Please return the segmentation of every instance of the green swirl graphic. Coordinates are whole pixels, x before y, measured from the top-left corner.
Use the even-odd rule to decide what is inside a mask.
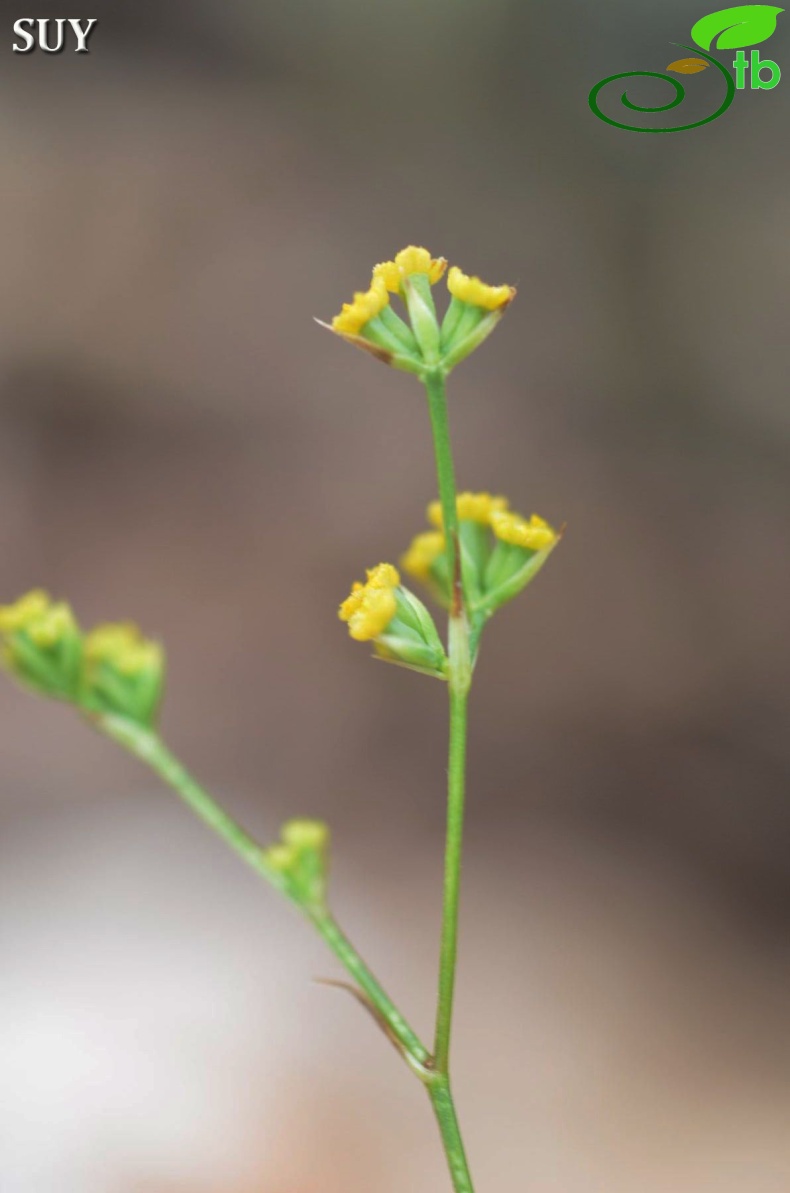
[[[647,71],[625,72],[608,77],[594,86],[589,95],[589,105],[593,113],[600,119],[617,128],[640,133],[663,134],[684,131],[699,127],[716,119],[726,111],[733,101],[735,94],[735,80],[728,70],[716,59],[695,46],[687,46],[680,43],[669,43],[677,45],[707,59],[724,77],[727,89],[725,97],[720,107],[711,115],[693,123],[674,127],[658,128],[646,128],[619,122],[606,115],[598,105],[598,96],[601,90],[611,82],[626,78],[647,77],[663,79],[672,85],[675,91],[675,97],[667,104],[651,107],[641,106],[633,103],[629,100],[627,92],[623,92],[620,98],[621,103],[630,110],[642,113],[654,113],[668,111],[680,105],[685,97],[685,89],[681,83],[667,74]]]

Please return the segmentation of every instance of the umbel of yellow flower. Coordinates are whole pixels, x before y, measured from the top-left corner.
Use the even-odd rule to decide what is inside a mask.
[[[415,536],[406,553],[402,556],[401,565],[409,574],[423,582],[429,582],[431,575],[431,569],[436,560],[444,554],[446,547],[445,535],[439,530],[424,532]],[[437,502],[438,507],[441,516],[441,505]]]
[[[111,623],[98,626],[84,637],[84,674],[83,697],[86,706],[96,711],[114,713],[145,724],[154,720],[160,702],[164,675],[164,656],[160,644],[144,637],[137,626],[131,623]]]
[[[316,908],[325,907],[329,867],[330,830],[323,822],[305,819],[295,819],[288,822],[281,828],[280,841],[264,850],[264,856],[273,874],[274,880],[289,897],[302,906]]]
[[[396,254],[394,260],[377,264],[373,271],[373,280],[382,280],[388,291],[396,294],[401,293],[405,280],[413,275],[425,275],[432,286],[439,281],[447,269],[447,261],[443,258],[432,259],[428,250],[421,247],[409,246]]]
[[[511,511],[499,510],[491,512],[490,524],[497,538],[506,543],[530,549],[534,551],[541,551],[553,546],[557,539],[557,533],[544,519],[534,514],[528,519]]]
[[[382,563],[367,572],[367,583],[355,582],[348,598],[340,605],[339,618],[348,624],[350,636],[359,641],[371,640],[380,636],[395,616],[397,608],[396,590],[400,583],[400,578],[396,569],[390,564]]]
[[[401,585],[399,572],[391,564],[383,563],[368,571],[366,583],[354,583],[350,594],[340,606],[339,618],[348,624],[350,636],[359,641],[373,641],[377,655],[388,661],[400,663],[442,679],[446,678],[446,655],[431,615],[415,595]]]
[[[374,274],[370,288],[364,292],[356,292],[351,303],[344,303],[341,311],[332,321],[332,328],[341,333],[358,335],[369,321],[376,317],[389,303],[388,289],[383,280]]]
[[[448,289],[452,300],[440,326],[431,290],[447,270],[447,261],[442,257],[433,258],[427,248],[411,245],[396,254],[392,260],[381,262],[374,267],[369,289],[355,293],[353,301],[344,305],[331,324],[331,329],[394,367],[422,375],[431,370],[446,373],[477,347],[492,331],[517,292],[509,285],[491,286],[453,266],[448,272]],[[389,294],[398,295],[405,303],[410,323],[400,318],[390,304]]]
[[[69,605],[64,602],[51,603],[47,610],[38,618],[30,622],[27,627],[27,631],[32,642],[37,646],[44,649],[53,649],[68,636],[77,633],[77,628],[73,613]]]
[[[507,498],[500,496],[493,496],[486,492],[479,493],[463,492],[457,495],[456,507],[459,520],[476,522],[482,525],[490,525],[493,512],[506,510],[509,504]],[[441,503],[435,500],[428,507],[427,513],[428,519],[433,525],[439,528],[443,527],[443,517]]]
[[[2,663],[6,669],[20,681],[46,694],[62,699],[73,699],[79,684],[82,648],[80,632],[70,607],[62,602],[55,602],[43,590],[33,590],[11,605],[0,607],[0,638]]]
[[[543,519],[534,514],[529,520],[510,510],[507,498],[484,493],[462,492],[457,498],[461,566],[471,619],[482,623],[494,609],[517,594],[541,568],[559,539],[558,533]],[[432,502],[427,509],[428,519],[438,529],[418,534],[400,561],[403,569],[426,585],[442,605],[449,605],[451,585],[440,502]]]
[[[0,606],[0,657],[4,666],[15,678],[47,695],[75,703],[86,712],[119,715],[144,725],[151,723],[157,711],[163,684],[164,660],[160,644],[144,638],[137,627],[128,623],[100,626],[84,636],[69,606],[62,602],[55,602],[42,590],[34,590],[8,606]]]
[[[85,657],[88,668],[106,664],[114,668],[118,673],[127,677],[134,677],[150,670],[160,671],[163,665],[163,653],[160,644],[144,638],[138,627],[133,622],[103,624],[93,629],[85,638]]]
[[[48,612],[52,605],[51,599],[45,591],[36,589],[28,593],[9,606],[0,606],[0,634],[7,635],[27,628]]]
[[[516,289],[508,285],[492,286],[482,282],[478,277],[471,277],[463,273],[458,266],[453,266],[449,271],[447,283],[450,294],[466,304],[492,311],[500,309],[508,305],[516,297]]]

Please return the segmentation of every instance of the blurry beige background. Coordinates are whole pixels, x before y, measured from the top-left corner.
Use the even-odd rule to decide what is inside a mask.
[[[615,70],[662,69],[703,11],[688,3],[563,5],[487,0],[170,3],[144,7],[120,1],[102,12],[89,57],[10,54],[15,5],[0,4],[9,37],[0,82],[0,547],[3,601],[38,583],[72,599],[82,620],[133,617],[167,643],[171,673],[163,726],[173,746],[262,839],[297,811],[328,818],[336,834],[335,901],[340,918],[421,1031],[431,1031],[441,882],[445,708],[440,686],[373,664],[336,621],[336,606],[362,568],[402,552],[435,491],[426,411],[417,387],[317,329],[383,257],[412,241],[521,292],[496,337],[453,377],[451,414],[462,486],[491,488],[569,528],[541,581],[489,628],[474,695],[468,841],[455,1063],[458,1097],[480,1193],[782,1193],[790,1183],[790,1049],[788,1045],[790,440],[787,331],[790,87],[741,95],[723,120],[678,137],[638,137],[596,122],[585,105],[590,85]],[[338,969],[310,932],[149,777],[61,708],[40,703],[0,686],[1,944],[0,1188],[6,1193],[423,1193],[449,1188],[429,1109],[417,1084],[350,999],[309,982]],[[766,53],[790,67],[785,19]]]

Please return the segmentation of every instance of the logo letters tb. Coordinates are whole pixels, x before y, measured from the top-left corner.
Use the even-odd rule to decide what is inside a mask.
[[[750,69],[750,81],[751,89],[763,89],[767,90],[775,88],[781,79],[781,70],[778,64],[771,60],[760,58],[758,49],[752,49],[751,54],[751,64],[743,50],[739,50],[733,63],[736,76],[736,85],[738,89],[744,89],[746,85],[746,71]],[[770,71],[769,77],[763,78],[761,72]]]

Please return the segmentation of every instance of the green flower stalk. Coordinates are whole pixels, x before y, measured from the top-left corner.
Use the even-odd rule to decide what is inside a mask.
[[[511,286],[490,286],[421,248],[410,246],[373,269],[369,289],[358,292],[327,327],[384,363],[415,375],[425,387],[434,444],[439,499],[428,506],[429,529],[416,535],[399,566],[422,585],[449,618],[445,644],[426,605],[402,583],[399,571],[388,562],[372,567],[340,606],[339,615],[354,640],[371,643],[377,657],[446,682],[449,701],[448,802],[436,1020],[432,1047],[423,1043],[335,920],[329,902],[330,829],[316,820],[292,819],[283,826],[279,841],[264,847],[254,840],[189,773],[163,742],[157,727],[166,671],[162,648],[129,623],[103,625],[84,633],[69,606],[37,590],[0,609],[0,661],[9,674],[30,690],[73,704],[96,729],[138,758],[174,790],[201,820],[304,915],[325,941],[354,983],[352,989],[425,1087],[434,1108],[454,1193],[475,1193],[449,1080],[458,937],[464,816],[468,702],[483,630],[497,609],[520,593],[542,568],[561,537],[543,518],[515,513],[504,496],[457,491],[446,400],[446,376],[493,332],[517,293]],[[432,289],[446,274],[450,300],[443,320],[438,317]],[[391,296],[403,303],[403,316],[392,309]]]
[[[432,1080],[426,1082],[434,1107],[456,1193],[467,1193],[474,1189],[458,1124],[450,1082],[450,1054],[457,956],[464,813],[468,698],[483,628],[496,609],[519,593],[541,568],[560,538],[556,531],[535,514],[529,520],[511,511],[507,499],[487,494],[457,493],[445,388],[446,376],[493,332],[517,292],[510,286],[491,286],[453,266],[446,277],[451,299],[442,323],[438,319],[431,287],[446,273],[446,260],[432,258],[426,249],[411,246],[374,269],[369,292],[357,294],[334,320],[331,329],[361,348],[370,340],[378,350],[374,355],[392,366],[403,368],[402,348],[384,343],[378,327],[387,305],[381,286],[404,302],[416,345],[410,349],[409,369],[424,383],[433,434],[439,498],[427,511],[435,529],[417,536],[402,559],[402,568],[424,583],[433,597],[448,611],[447,659],[443,669],[449,692],[448,804],[443,909],[435,1037],[430,1063]],[[370,634],[351,633],[353,637],[377,637],[381,599],[376,593]],[[345,621],[349,602],[365,599],[357,586],[340,610]],[[375,319],[370,319],[371,296],[375,296]]]

